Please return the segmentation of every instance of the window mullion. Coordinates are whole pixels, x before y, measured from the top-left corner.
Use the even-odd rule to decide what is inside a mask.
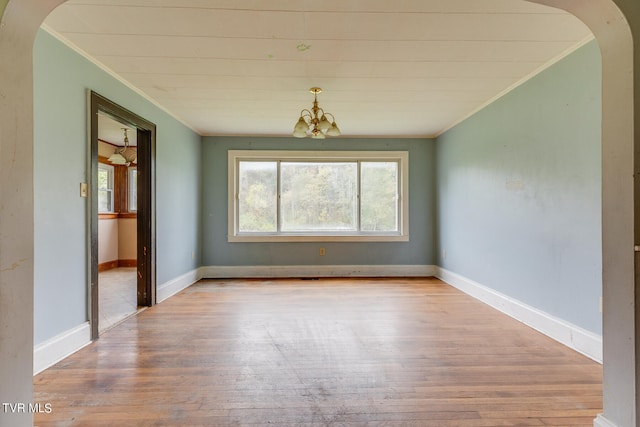
[[[356,197],[357,207],[357,232],[360,233],[361,231],[361,162],[359,159],[357,162],[357,186],[356,190],[357,192]]]
[[[403,213],[402,186],[404,184],[402,181],[402,171],[401,169],[403,165],[400,161],[396,161],[396,223],[396,228],[398,232],[402,233],[402,228],[403,224],[401,220]]]
[[[234,202],[235,206],[234,213],[235,229],[239,231],[240,225],[240,163],[240,159],[236,159],[235,164],[235,168],[234,172],[235,176],[234,197],[235,198]]]
[[[276,224],[277,228],[276,233],[279,234],[281,233],[282,222],[281,213],[281,161],[277,159],[276,178],[277,181],[276,186],[276,193],[277,191],[276,200],[277,205],[276,208]]]

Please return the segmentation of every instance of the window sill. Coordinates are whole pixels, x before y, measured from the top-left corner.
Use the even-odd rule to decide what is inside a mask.
[[[107,219],[116,219],[118,218],[118,214],[116,213],[99,213],[98,215],[98,219],[102,220]]]
[[[137,218],[137,213],[100,213],[99,212],[98,217],[99,220],[112,219],[134,218]]]
[[[229,235],[228,242],[409,242],[409,236],[407,235]]]

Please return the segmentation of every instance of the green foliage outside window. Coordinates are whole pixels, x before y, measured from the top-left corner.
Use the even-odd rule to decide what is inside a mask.
[[[398,232],[398,161],[347,161],[343,162],[275,161],[240,161],[239,166],[238,217],[238,229],[241,233],[248,232],[276,233],[351,232]],[[278,227],[278,214],[281,218]]]
[[[277,232],[277,162],[240,162],[239,177],[239,232]]]

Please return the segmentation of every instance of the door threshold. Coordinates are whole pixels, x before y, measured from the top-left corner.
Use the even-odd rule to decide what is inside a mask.
[[[105,333],[116,327],[135,316],[149,308],[150,307],[144,306],[139,306],[136,310],[136,311],[131,313],[114,323],[114,324],[110,325],[103,330],[99,330],[99,336],[100,336]]]

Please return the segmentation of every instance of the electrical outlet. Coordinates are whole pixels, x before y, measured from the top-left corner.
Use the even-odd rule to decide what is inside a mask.
[[[195,259],[195,253],[193,250],[191,254],[192,259]]]
[[[442,258],[445,259],[446,259],[446,251],[444,248],[442,251]]]
[[[319,251],[319,255],[321,256],[325,256],[326,252],[324,247],[321,247]]]

